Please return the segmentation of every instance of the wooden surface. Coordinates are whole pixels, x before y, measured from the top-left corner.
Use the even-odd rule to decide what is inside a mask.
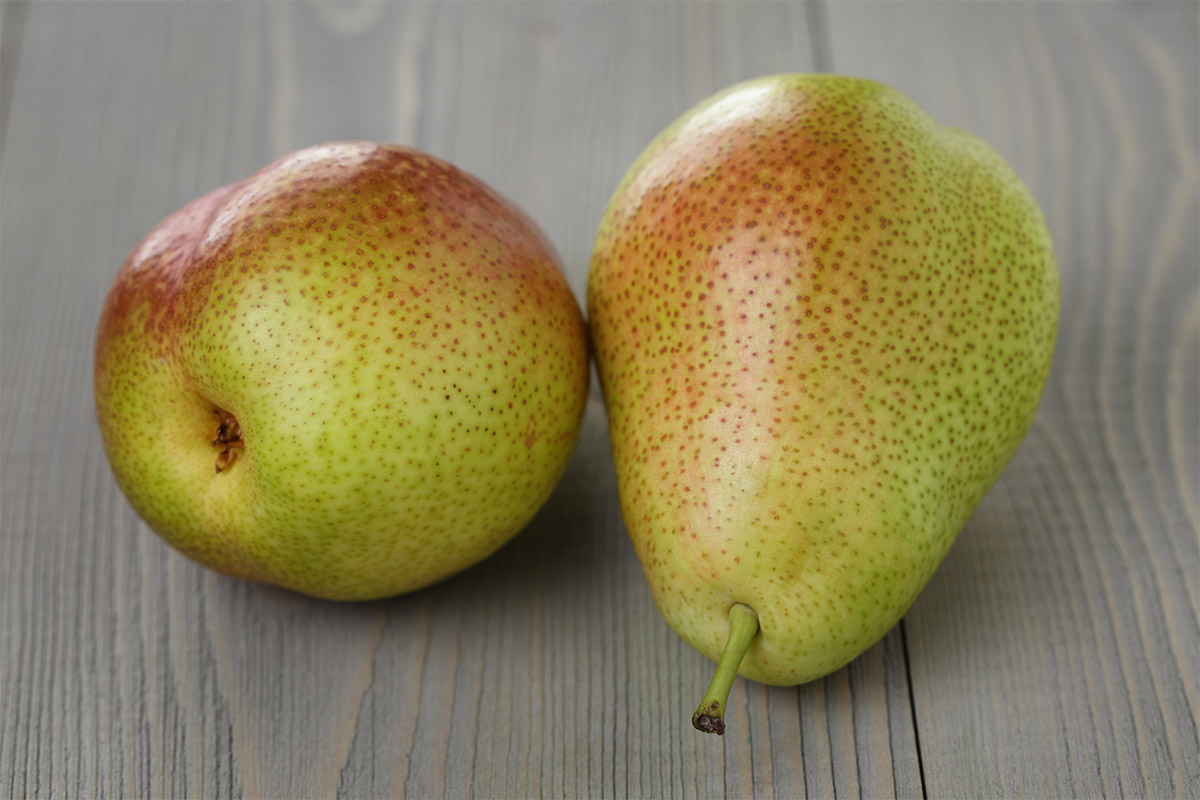
[[[0,475],[0,797],[319,797],[1199,797],[1200,246],[1198,242],[1200,5],[1188,3],[519,4],[346,4],[5,3],[0,14],[0,378]],[[415,145],[468,169],[526,208],[556,244],[581,302],[594,227],[616,182],[651,136],[696,101],[737,80],[778,71],[855,73],[893,83],[942,121],[977,132],[1009,160],[1042,202],[1058,250],[1064,297],[1055,365],[1034,430],[901,625],[845,670],[798,689],[735,684],[726,737],[703,737],[688,724],[712,666],[680,641],[658,616],[621,522],[601,400],[593,396],[577,455],[555,495],[526,531],[493,558],[440,586],[385,602],[338,606],[227,579],[179,557],[138,521],[111,478],[94,422],[91,395],[92,335],[104,294],[123,257],[168,211],[297,147],[335,139],[375,139]]]

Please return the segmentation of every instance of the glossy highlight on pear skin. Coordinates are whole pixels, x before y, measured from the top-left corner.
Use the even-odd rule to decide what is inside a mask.
[[[697,714],[697,727],[719,733],[733,674],[773,685],[803,684],[840,668],[885,634],[903,615],[934,572],[972,511],[1004,468],[1032,423],[1051,364],[1058,318],[1059,282],[1052,242],[1035,199],[999,155],[977,137],[939,124],[898,91],[872,81],[833,75],[774,75],[731,87],[684,114],[648,146],[616,189],[599,227],[589,272],[588,317],[607,413],[624,519],[660,612],[682,639],[722,666]]]
[[[552,492],[574,448],[586,401],[589,359],[583,316],[548,242],[527,215],[475,178],[437,158],[407,148],[353,141],[315,147],[287,156],[247,179],[205,194],[165,220],[130,254],[108,294],[96,334],[95,408],[107,455],[122,491],[148,525],[187,556],[224,573],[339,601],[375,598],[411,591],[459,572],[495,551],[525,525]]]

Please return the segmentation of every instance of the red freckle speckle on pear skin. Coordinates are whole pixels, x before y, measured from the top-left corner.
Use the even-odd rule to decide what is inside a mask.
[[[777,76],[733,87],[682,116],[647,148],[618,187],[600,225],[589,274],[588,314],[627,525],[661,612],[682,638],[715,660],[725,643],[729,605],[744,602],[757,611],[761,628],[742,665],[742,675],[767,683],[798,684],[837,669],[883,635],[907,609],[1030,426],[1048,373],[1056,333],[1059,287],[1052,245],[1035,201],[1004,162],[979,139],[939,125],[898,92],[872,82],[833,76]]]
[[[586,401],[588,352],[583,317],[548,243],[526,215],[477,180],[439,159],[408,149],[368,143],[339,143],[299,151],[246,179],[201,197],[165,220],[135,249],[114,280],[97,329],[95,388],[98,421],[114,474],[136,510],[165,539],[195,560],[229,574],[338,600],[388,596],[435,582],[485,557],[518,532],[551,493],[573,450]]]

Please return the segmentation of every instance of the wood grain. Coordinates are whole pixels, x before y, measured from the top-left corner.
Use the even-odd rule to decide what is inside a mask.
[[[1193,3],[429,3],[197,4],[4,2],[0,21],[0,797],[178,797],[1200,797],[1200,213],[1200,5]],[[602,403],[594,388],[577,454],[558,491],[525,532],[490,560],[428,591],[352,606],[319,602],[211,574],[170,550],[138,520],[112,481],[92,416],[92,329],[110,279],[140,236],[182,203],[296,148],[332,139],[377,139],[413,145],[460,164],[521,205],[547,231],[582,302],[594,228],[615,184],[646,142],[687,107],[727,84],[765,73],[819,69],[869,76],[895,85],[944,122],[976,132],[1007,157],[1041,202],[1057,246],[1064,297],[1055,368],[1033,431],[902,624],[843,671],[797,689],[735,683],[725,738],[694,734],[689,717],[712,669],[659,618],[621,522]]]

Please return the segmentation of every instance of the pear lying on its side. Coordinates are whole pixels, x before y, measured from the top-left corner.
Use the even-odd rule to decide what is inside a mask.
[[[589,275],[588,308],[626,524],[662,615],[689,644],[722,664],[694,720],[699,728],[721,733],[723,708],[734,674],[786,686],[809,681],[840,668],[891,629],[926,584],[972,511],[1009,460],[1032,422],[1050,366],[1057,324],[1059,285],[1051,240],[1035,200],[997,153],[969,134],[941,126],[899,92],[871,81],[828,75],[780,75],[733,86],[686,113],[647,147],[616,190],[599,228]]]
[[[335,600],[377,598],[411,591],[455,573],[491,554],[521,529],[551,493],[573,450],[586,402],[588,357],[583,317],[548,243],[525,215],[478,180],[439,159],[409,149],[371,143],[336,143],[291,154],[244,180],[203,196],[166,219],[136,248],[117,276],[103,310],[96,341],[95,401],[103,441],[118,483],[145,522],[184,554],[221,572]]]

